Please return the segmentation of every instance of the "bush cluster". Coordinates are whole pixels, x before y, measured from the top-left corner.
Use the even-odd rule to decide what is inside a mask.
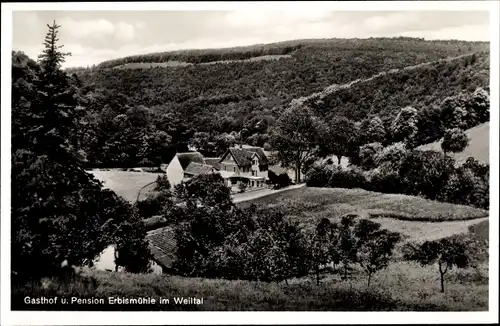
[[[406,151],[402,145],[395,144],[377,152],[374,159],[380,165],[370,170],[362,172],[357,168],[353,167],[345,168],[326,164],[314,167],[307,175],[306,182],[307,186],[316,187],[358,188],[385,193],[398,193],[423,197],[429,199],[489,209],[489,165],[483,164],[471,157],[462,165],[455,167],[455,160],[441,152],[416,150]]]

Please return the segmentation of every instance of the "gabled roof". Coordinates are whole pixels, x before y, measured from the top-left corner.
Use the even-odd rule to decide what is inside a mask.
[[[220,157],[218,158],[204,158],[205,164],[210,165],[219,170],[220,170],[220,165],[219,163],[221,159]]]
[[[256,153],[259,157],[261,164],[268,164],[268,160],[266,154],[265,154],[263,149],[259,147],[248,147],[243,149],[245,150]]]
[[[152,231],[148,232],[146,238],[148,241],[150,249],[155,261],[160,265],[166,268],[170,268],[173,262],[176,258],[177,245],[176,243],[174,230],[170,227],[165,227]]]
[[[240,166],[248,166],[252,165],[251,160],[254,154],[257,154],[261,165],[267,165],[268,161],[267,157],[264,153],[263,149],[258,147],[244,147],[246,148],[231,147],[228,151],[224,156],[225,157],[229,153],[232,155],[239,167]]]
[[[212,172],[214,169],[214,167],[210,165],[195,163],[197,162],[191,162],[185,170],[184,172],[188,174],[197,175],[202,174],[206,174]]]
[[[195,162],[200,164],[204,164],[204,159],[202,154],[198,152],[186,152],[184,153],[177,153],[176,157],[177,156],[183,170],[184,170],[188,167],[191,162]]]

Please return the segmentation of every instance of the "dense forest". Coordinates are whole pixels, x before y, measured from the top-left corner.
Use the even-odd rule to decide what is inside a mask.
[[[228,49],[204,50],[189,50],[129,57],[105,62],[91,69],[68,69],[79,89],[82,106],[86,109],[81,121],[87,125],[84,143],[87,165],[94,167],[127,167],[137,165],[157,165],[169,159],[175,151],[187,150],[187,144],[195,145],[208,154],[219,155],[227,145],[240,141],[270,149],[269,137],[277,119],[292,100],[307,97],[315,93],[321,93],[336,85],[367,79],[380,73],[393,72],[337,91],[318,101],[307,102],[320,116],[333,111],[357,122],[376,112],[384,121],[391,120],[402,106],[412,105],[419,109],[436,105],[446,97],[474,91],[477,86],[487,89],[489,75],[488,66],[488,43],[453,41],[427,41],[411,38],[393,38],[395,39],[303,40]],[[109,69],[136,62],[151,63],[173,61],[195,63],[194,65],[128,69]],[[289,54],[275,60],[234,61],[258,56]],[[395,73],[395,70],[436,61],[438,62]],[[463,56],[454,60],[443,59]]]
[[[317,113],[323,116],[333,113],[343,115],[354,120],[359,120],[370,114],[377,114],[383,116],[394,117],[400,108],[406,106],[412,106],[419,110],[436,104],[449,96],[453,96],[461,92],[472,92],[479,87],[487,88],[489,84],[489,53],[478,53],[468,56],[464,56],[454,60],[445,60],[428,65],[422,65],[412,69],[404,69],[396,72],[383,74],[366,82],[362,80],[347,87],[340,87],[334,91],[321,94],[318,100],[313,98],[304,102],[313,107]]]

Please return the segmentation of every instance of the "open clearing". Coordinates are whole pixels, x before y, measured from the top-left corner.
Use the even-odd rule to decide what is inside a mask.
[[[322,218],[339,219],[343,214],[354,213],[362,217],[376,219],[384,228],[402,233],[409,240],[419,241],[424,240],[431,240],[467,232],[468,227],[488,219],[489,211],[471,207],[427,200],[423,198],[403,195],[377,193],[359,189],[321,188],[304,187],[298,189],[294,189],[238,204],[244,208],[253,203],[260,207],[273,207],[298,220],[306,227],[315,226]]]
[[[208,62],[198,63],[197,64],[186,62],[178,61],[156,62],[145,62],[129,63],[113,67],[113,69],[141,69],[159,67],[184,67],[196,65],[204,65],[225,64],[243,62],[266,61],[270,61],[282,59],[292,59],[291,55],[286,54],[284,55],[265,55],[253,57],[247,59],[235,60],[221,60]]]
[[[464,151],[460,153],[452,154],[458,163],[464,163],[468,157],[472,157],[484,164],[489,164],[489,122],[488,122],[467,130],[466,133],[469,138],[469,144]],[[442,138],[441,140],[428,144],[418,147],[418,149],[425,150],[432,150],[441,151],[441,146]]]
[[[144,198],[148,192],[154,188],[154,183],[159,175],[164,175],[161,173],[137,172],[122,171],[120,170],[113,170],[93,170],[88,172],[94,175],[97,179],[103,183],[103,187],[111,190],[128,201],[132,203],[136,201],[140,190],[140,200]]]

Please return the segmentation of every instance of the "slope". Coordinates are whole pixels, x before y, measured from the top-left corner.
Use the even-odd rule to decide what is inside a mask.
[[[321,91],[296,100],[299,102],[310,106],[321,116],[326,116],[330,114],[340,114],[356,121],[360,120],[371,114],[377,114],[386,120],[395,116],[401,107],[412,106],[419,110],[437,105],[447,97],[456,95],[462,92],[472,92],[478,87],[488,88],[489,82],[489,53],[472,53],[455,57],[417,64],[399,69],[392,69],[378,73],[367,78],[357,79],[344,84],[333,84]]]
[[[488,122],[467,130],[466,133],[469,138],[469,144],[463,152],[452,154],[458,163],[464,163],[468,157],[472,157],[484,164],[489,164],[489,122]],[[441,140],[428,144],[418,147],[418,149],[425,150],[431,150],[442,151],[441,146],[442,138]]]
[[[399,39],[333,40],[299,41],[281,46],[294,48],[288,57],[277,60],[232,61],[227,63],[199,64],[180,66],[128,69],[110,69],[104,68],[136,62],[153,63],[170,62],[175,59],[187,62],[219,61],[227,53],[226,61],[242,51],[227,49],[219,50],[218,55],[207,55],[211,51],[153,54],[147,56],[126,58],[104,63],[99,68],[80,71],[79,77],[85,85],[95,85],[95,89],[106,89],[115,94],[128,94],[127,105],[144,105],[160,112],[182,112],[186,118],[192,118],[197,131],[235,132],[244,128],[258,132],[257,124],[267,116],[278,117],[281,110],[293,99],[320,92],[330,85],[348,83],[354,80],[369,78],[379,73],[475,52],[488,51],[486,43],[452,42],[434,42],[405,38]],[[444,80],[425,80],[425,91],[429,91]],[[463,84],[472,84],[467,79]],[[474,83],[482,85],[481,80]],[[260,49],[257,54],[262,54]]]

